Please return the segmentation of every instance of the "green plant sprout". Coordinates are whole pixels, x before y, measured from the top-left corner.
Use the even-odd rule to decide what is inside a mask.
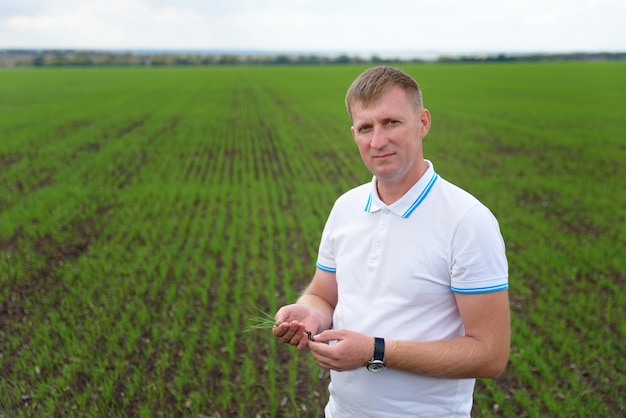
[[[268,313],[256,307],[255,308],[263,315],[249,318],[249,321],[253,323],[245,328],[244,332],[248,332],[254,330],[272,329],[280,324],[279,322],[275,321],[274,317]],[[311,331],[305,330],[304,332],[306,333],[309,340],[314,342],[315,340]]]
[[[272,329],[280,324],[275,320],[273,316],[257,307],[254,308],[261,313],[261,315],[248,318],[251,324],[246,327],[244,331],[247,332],[254,330],[259,330]]]

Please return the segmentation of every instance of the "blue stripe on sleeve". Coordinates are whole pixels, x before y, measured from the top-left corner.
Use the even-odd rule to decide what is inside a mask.
[[[320,264],[321,263],[316,263],[316,267],[321,270],[327,272],[332,273],[336,273],[336,268],[327,267]]]
[[[509,289],[508,284],[502,284],[500,285],[493,286],[481,288],[475,288],[463,289],[450,286],[451,291],[458,294],[479,294],[490,293]]]

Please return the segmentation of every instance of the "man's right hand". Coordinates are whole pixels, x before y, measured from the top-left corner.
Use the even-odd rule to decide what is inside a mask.
[[[309,340],[309,336],[308,332],[315,334],[318,330],[320,319],[317,313],[305,306],[297,304],[282,306],[275,315],[275,319],[278,325],[273,328],[273,334],[283,342],[295,346],[300,350],[302,350],[307,347]]]

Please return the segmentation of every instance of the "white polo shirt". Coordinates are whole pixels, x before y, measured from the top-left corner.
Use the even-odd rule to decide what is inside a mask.
[[[375,178],[369,183],[351,190],[337,199],[324,228],[318,255],[317,268],[335,273],[338,286],[338,303],[333,315],[333,329],[347,329],[390,340],[429,341],[454,338],[465,334],[453,293],[478,294],[508,289],[508,269],[504,244],[497,221],[490,211],[475,198],[437,175],[432,164],[428,161],[429,169],[404,197],[388,206],[378,198]],[[364,367],[353,371],[331,372],[330,399],[325,411],[327,418],[347,417],[470,416],[475,379],[435,379],[390,369],[373,374]]]

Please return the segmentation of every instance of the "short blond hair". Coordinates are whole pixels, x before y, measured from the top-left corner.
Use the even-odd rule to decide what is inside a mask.
[[[404,90],[409,100],[415,107],[418,111],[423,109],[423,105],[422,94],[418,84],[413,78],[404,72],[398,69],[386,66],[377,66],[367,70],[357,77],[351,85],[346,94],[345,103],[348,112],[352,118],[350,107],[352,104],[357,102],[361,103],[366,107],[378,100],[391,89],[398,86]]]

